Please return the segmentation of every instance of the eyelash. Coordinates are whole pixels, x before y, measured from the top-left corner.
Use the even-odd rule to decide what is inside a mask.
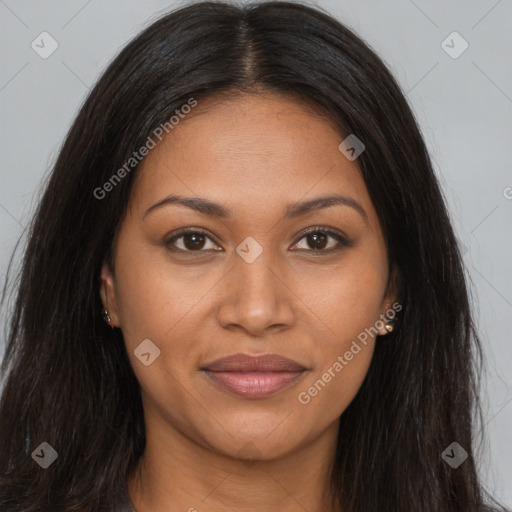
[[[313,253],[318,255],[322,254],[330,254],[346,247],[352,247],[353,243],[344,235],[342,233],[323,226],[314,226],[301,233],[298,239],[293,245],[295,245],[308,235],[316,233],[321,233],[333,238],[340,244],[336,247],[328,249],[299,249],[299,251],[303,251]],[[181,249],[171,246],[175,241],[187,235],[192,234],[204,235],[217,245],[217,242],[205,231],[199,228],[184,228],[180,230],[164,243],[170,252],[193,253],[208,252],[212,250],[205,250],[200,249],[196,251]],[[212,249],[215,251],[218,249]]]

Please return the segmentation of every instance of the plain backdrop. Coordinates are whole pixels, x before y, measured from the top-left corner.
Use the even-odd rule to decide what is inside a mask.
[[[446,1],[396,0],[385,2],[377,0],[317,0],[308,3],[321,7],[352,28],[369,43],[387,64],[400,83],[418,119],[449,205],[454,226],[463,247],[465,261],[472,284],[476,317],[483,341],[488,368],[484,388],[487,440],[479,464],[488,490],[512,508],[512,342],[510,333],[512,313],[511,231],[512,201],[512,58],[512,4],[510,0]],[[33,213],[42,180],[54,161],[66,133],[85,97],[109,61],[128,41],[160,15],[184,3],[160,0],[131,1],[65,0],[0,0],[0,42],[2,64],[0,68],[1,163],[0,170],[0,277],[3,281],[14,246]],[[45,59],[31,47],[45,37],[45,49],[57,44],[57,49]],[[0,359],[6,339],[3,332],[0,341]],[[8,310],[1,321],[5,324]]]

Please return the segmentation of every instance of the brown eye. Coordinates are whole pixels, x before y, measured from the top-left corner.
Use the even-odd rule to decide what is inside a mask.
[[[201,249],[205,246],[205,235],[199,234],[188,234],[182,236],[183,240],[183,244],[186,248],[190,250]]]
[[[187,229],[180,232],[168,240],[165,245],[172,251],[193,252],[205,252],[208,250],[219,250],[216,245],[210,237],[201,231],[189,229]],[[210,241],[210,246],[207,245]]]
[[[298,250],[309,252],[328,253],[352,245],[345,236],[340,233],[327,229],[317,227],[302,234],[302,236],[294,246]],[[217,246],[210,236],[201,230],[185,228],[169,239],[165,244],[168,249],[174,252],[198,252],[196,253],[223,250]],[[299,246],[302,242],[303,246]]]
[[[295,245],[299,250],[324,252],[329,252],[332,250],[336,250],[350,245],[346,237],[341,234],[327,229],[319,228],[315,228],[303,234],[301,239]],[[303,239],[305,242],[301,248],[299,245]]]
[[[308,242],[308,246],[313,249],[324,249],[327,245],[329,236],[323,233],[315,232],[317,233],[307,234],[306,238]]]

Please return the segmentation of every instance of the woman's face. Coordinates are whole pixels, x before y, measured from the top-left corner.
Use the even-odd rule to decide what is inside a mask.
[[[246,95],[226,103],[199,102],[193,113],[181,121],[146,158],[134,184],[129,210],[121,225],[115,249],[115,279],[104,265],[102,297],[114,324],[121,327],[130,359],[142,390],[146,428],[182,434],[212,451],[235,457],[274,458],[290,453],[337,426],[338,419],[357,393],[368,370],[375,343],[374,331],[365,331],[377,323],[380,335],[387,333],[380,320],[395,298],[387,293],[388,263],[381,227],[356,162],[346,158],[338,148],[343,139],[332,124],[294,101],[277,96]],[[296,362],[288,366],[270,358],[253,367],[240,357],[225,365],[211,363],[234,354],[253,356],[273,354]],[[310,202],[333,195],[345,198],[325,204]],[[170,201],[151,208],[169,196],[179,196],[183,202]],[[183,227],[201,233],[178,235]]]

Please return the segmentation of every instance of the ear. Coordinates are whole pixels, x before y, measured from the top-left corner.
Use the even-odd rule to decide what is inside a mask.
[[[388,280],[388,282],[386,293],[382,303],[380,318],[383,321],[378,323],[379,327],[378,328],[379,335],[385,335],[389,333],[385,327],[386,322],[390,317],[394,317],[402,308],[402,306],[398,300],[399,280],[400,278],[398,270],[394,265]]]
[[[114,277],[113,273],[108,263],[104,263],[101,270],[100,296],[104,308],[108,310],[109,315],[111,319],[110,325],[113,327],[120,327],[118,307],[117,300]]]

